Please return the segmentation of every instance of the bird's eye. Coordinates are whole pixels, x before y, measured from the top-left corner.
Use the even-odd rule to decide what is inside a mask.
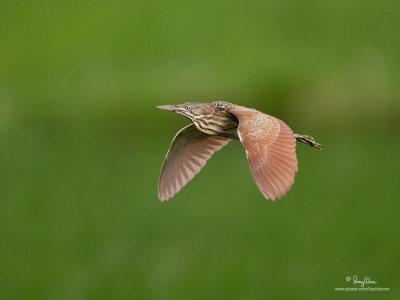
[[[217,103],[217,105],[216,106],[219,111],[224,111],[225,109],[225,105],[222,103]]]
[[[188,109],[189,111],[192,110],[192,106],[190,105],[188,105],[187,107],[187,111]]]

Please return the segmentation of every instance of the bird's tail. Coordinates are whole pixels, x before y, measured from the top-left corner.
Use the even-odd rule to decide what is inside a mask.
[[[322,149],[322,145],[315,141],[315,139],[313,137],[306,135],[295,134],[295,137],[297,141],[307,144],[313,148]]]

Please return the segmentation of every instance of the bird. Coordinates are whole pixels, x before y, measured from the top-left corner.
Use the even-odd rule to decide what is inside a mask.
[[[160,109],[174,112],[190,119],[191,123],[179,130],[173,139],[162,165],[158,182],[158,198],[162,201],[167,200],[172,197],[198,173],[212,155],[232,140],[240,140],[245,150],[250,169],[254,180],[261,193],[265,198],[273,201],[284,196],[294,183],[295,174],[298,170],[298,164],[296,154],[296,141],[304,143],[314,148],[321,149],[322,145],[315,141],[313,137],[307,135],[295,134],[286,123],[277,118],[253,109],[223,101],[211,102],[213,103],[195,102],[188,102],[176,105],[161,105],[156,107]]]

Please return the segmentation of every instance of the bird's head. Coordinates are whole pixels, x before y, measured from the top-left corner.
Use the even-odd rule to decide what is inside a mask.
[[[156,107],[162,109],[172,111],[182,115],[192,120],[196,118],[197,117],[205,116],[213,113],[214,109],[211,103],[190,102],[186,102],[186,103],[175,105],[161,105]]]
[[[184,116],[192,120],[193,120],[197,117],[205,117],[216,114],[225,112],[225,105],[230,103],[222,102],[205,103],[199,102],[186,102],[186,103],[175,105],[161,105],[156,107],[158,108],[175,112]]]

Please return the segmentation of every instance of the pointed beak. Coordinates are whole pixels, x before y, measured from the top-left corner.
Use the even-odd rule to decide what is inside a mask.
[[[177,106],[175,105],[161,105],[157,106],[157,108],[170,111],[175,111],[177,110]]]
[[[180,105],[159,105],[161,106],[157,106],[157,108],[165,110],[172,111],[177,113],[181,113],[185,111],[184,107],[183,107]]]

